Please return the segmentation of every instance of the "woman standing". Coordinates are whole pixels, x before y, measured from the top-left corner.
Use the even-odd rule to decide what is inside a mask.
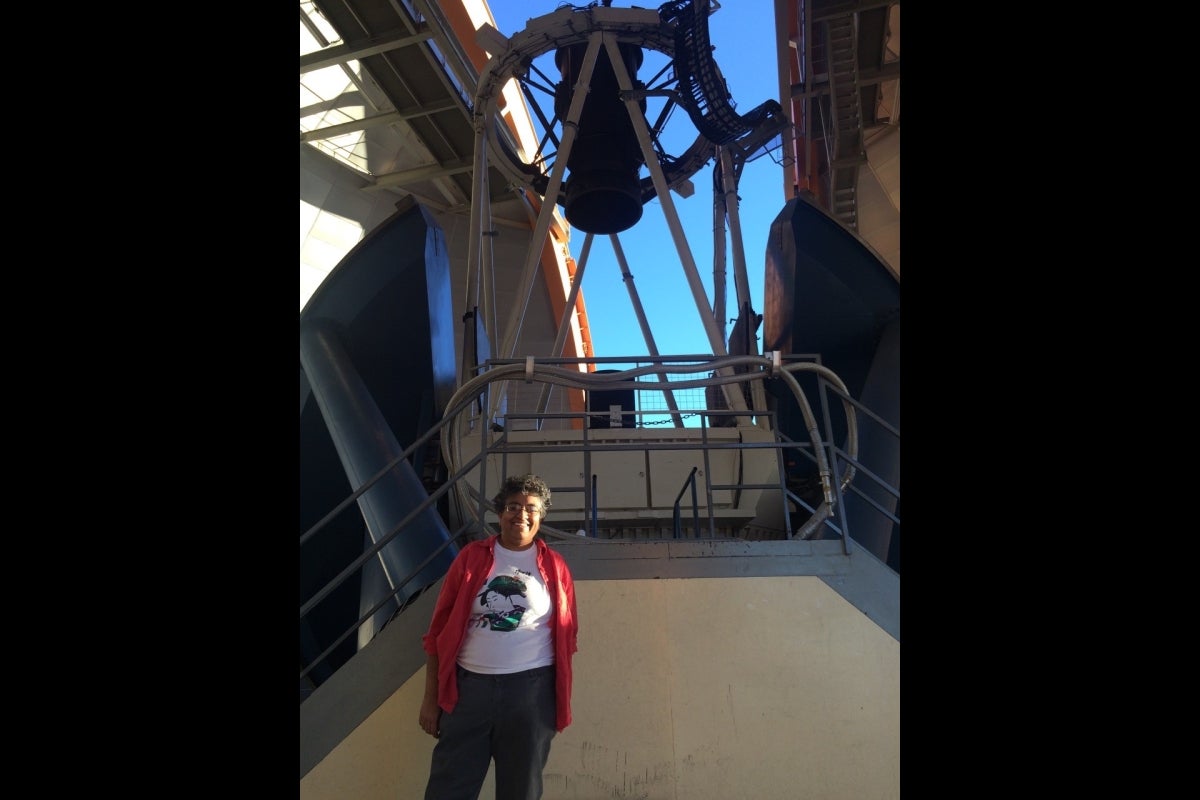
[[[492,503],[500,521],[500,534],[467,544],[457,555],[446,575],[422,646],[427,654],[426,688],[419,716],[420,728],[437,738],[424,800],[477,800],[491,762],[495,761],[496,800],[539,800],[542,795],[542,776],[553,737],[571,723],[572,655],[577,651],[577,619],[573,579],[565,560],[536,535],[551,503],[551,490],[539,476],[508,477]]]

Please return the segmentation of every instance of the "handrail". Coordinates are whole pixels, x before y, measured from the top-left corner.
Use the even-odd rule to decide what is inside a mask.
[[[586,463],[594,453],[628,450],[699,450],[703,452],[709,535],[716,536],[717,510],[713,492],[759,489],[779,490],[786,520],[786,538],[816,538],[823,529],[841,538],[846,553],[847,526],[844,498],[852,493],[895,525],[900,523],[897,515],[850,483],[858,475],[899,501],[899,490],[859,459],[855,434],[844,443],[835,442],[829,407],[840,400],[853,433],[857,416],[872,421],[898,444],[901,431],[849,396],[835,374],[817,368],[818,398],[824,432],[816,436],[816,415],[806,414],[811,442],[794,441],[774,428],[774,412],[701,409],[679,411],[700,417],[699,441],[682,440],[677,431],[660,439],[648,436],[634,442],[610,442],[590,437],[586,419],[606,412],[572,412],[533,414],[507,413],[506,422],[534,416],[544,422],[555,419],[585,419],[582,432],[563,429],[564,442],[525,443],[512,441],[506,430],[489,437],[489,428],[480,424],[480,450],[465,458],[455,440],[460,415],[469,410],[479,387],[476,381],[507,380],[515,369],[523,378],[528,364],[515,360],[511,364],[488,362],[489,369],[451,398],[444,415],[427,432],[299,537],[301,546],[387,474],[434,437],[440,437],[445,464],[457,468],[389,532],[365,550],[300,606],[301,621],[442,497],[459,497],[464,518],[460,527],[390,592],[367,610],[300,672],[302,682],[361,626],[396,596],[452,543],[489,530],[483,512],[491,506],[479,488],[464,479],[478,467],[481,482],[488,471],[479,467],[492,457],[506,461],[508,454],[524,453],[583,452]],[[662,383],[641,378],[675,371],[708,373],[705,379],[670,381],[672,389],[741,383],[778,376],[800,391],[789,371],[814,365],[791,363],[779,370],[771,357],[740,356],[715,358],[685,367],[671,364],[672,357],[637,360],[654,364],[617,372],[589,374],[546,366],[535,370],[533,377],[551,383],[577,382],[584,388],[632,388],[637,393],[662,391]],[[736,482],[727,484],[714,481],[708,459],[711,452],[726,450],[747,451],[770,448],[778,454],[778,483]],[[826,486],[825,502],[813,505],[787,485],[782,455],[795,450],[817,467]],[[771,441],[711,440],[706,418],[720,415],[757,417],[774,433]],[[591,534],[581,537],[543,524],[547,535],[591,543],[599,539],[599,499],[597,477],[588,468],[582,486],[562,491],[583,491],[586,501],[581,509]],[[673,503],[673,536],[682,537],[681,500],[688,487],[692,489],[695,536],[700,537],[697,469],[694,465]],[[811,515],[799,531],[793,531],[788,504]],[[640,409],[626,412],[637,419],[664,413]],[[743,371],[722,376],[721,369],[735,364],[747,366]],[[558,363],[573,363],[580,359],[546,359]],[[396,613],[401,613],[415,597],[413,593]],[[841,474],[841,480],[824,481],[831,474]]]
[[[869,485],[882,489],[898,502],[900,498],[899,488],[891,485],[886,479],[864,466],[860,461],[857,453],[849,453],[840,448],[831,435],[832,425],[826,396],[832,392],[848,409],[852,409],[856,416],[861,415],[878,426],[884,435],[894,440],[898,449],[900,440],[900,430],[844,391],[844,387],[838,387],[818,377],[818,393],[824,419],[826,434],[825,440],[830,452],[831,464],[840,461],[847,463],[854,476],[869,479]],[[847,518],[847,504],[844,500],[844,494],[848,489],[895,525],[900,525],[900,518],[866,493],[861,487],[852,485],[847,481],[835,485],[838,513],[841,526],[837,529],[842,540],[843,552],[848,553],[847,539],[851,533]]]
[[[398,523],[394,528],[367,549],[321,589],[300,608],[301,619],[351,575],[392,541],[404,527],[417,518],[450,489],[454,482],[450,481],[436,490]],[[483,457],[482,453],[457,472],[456,479],[465,476]],[[415,576],[415,573],[399,583],[401,587]],[[438,550],[444,549],[445,543]]]

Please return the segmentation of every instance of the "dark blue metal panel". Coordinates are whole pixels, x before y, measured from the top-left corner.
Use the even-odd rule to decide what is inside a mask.
[[[403,209],[362,240],[327,277],[300,314],[301,409],[300,422],[300,535],[306,532],[437,423],[455,383],[454,335],[449,260],[444,234],[433,218],[419,205]],[[436,463],[436,449],[425,447],[408,459],[303,544],[300,555],[300,604],[305,603],[381,537],[387,535],[428,496],[427,464]],[[431,506],[350,580],[315,606],[302,624],[301,659],[317,654],[348,629],[357,618],[389,594],[450,536],[437,510]],[[364,627],[358,643],[365,643],[405,601],[442,576],[458,549],[451,545],[396,592],[396,602],[383,607]],[[334,670],[354,653],[344,646],[329,657]],[[316,682],[324,672],[313,671]]]
[[[863,387],[860,399],[863,405],[896,429],[900,430],[900,320],[897,316],[885,329]],[[847,523],[851,538],[894,569],[899,570],[899,527],[859,495],[851,492],[844,498]],[[883,481],[900,490],[900,440],[873,419],[860,413],[858,459]],[[864,475],[855,481],[856,487],[881,507],[896,516],[898,498]]]
[[[850,396],[899,429],[900,355],[899,339],[900,287],[898,278],[864,242],[808,199],[790,199],[773,222],[767,248],[764,281],[763,353],[778,350],[785,354],[820,354],[822,364],[843,379]],[[899,485],[899,443],[886,441],[895,437],[870,430],[875,424],[860,422],[860,435],[867,434],[867,440],[860,440],[860,460],[877,475],[895,477],[894,487]],[[848,522],[849,534],[882,561],[888,560],[892,523],[875,520],[868,526],[859,508]],[[782,432],[800,442],[809,439],[797,403],[779,382],[767,382]],[[833,441],[844,446],[847,434],[846,418],[836,397],[831,406]],[[817,466],[801,458],[788,473],[797,486],[809,488]],[[817,379],[809,373],[797,373],[797,379],[816,409]],[[846,505],[848,513],[863,502],[858,498]],[[867,542],[856,538],[856,519]],[[862,459],[870,455],[874,464]]]

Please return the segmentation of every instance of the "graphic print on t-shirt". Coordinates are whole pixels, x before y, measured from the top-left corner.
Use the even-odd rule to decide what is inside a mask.
[[[479,596],[480,605],[489,610],[472,616],[472,624],[481,627],[487,627],[494,631],[511,631],[517,628],[522,616],[528,607],[525,582],[517,575],[496,575],[485,587]]]

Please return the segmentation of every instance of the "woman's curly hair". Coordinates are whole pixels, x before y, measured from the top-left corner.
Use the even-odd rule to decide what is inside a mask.
[[[520,476],[511,476],[506,478],[500,490],[493,499],[493,510],[499,515],[502,511],[510,496],[517,495],[530,495],[537,496],[542,502],[543,509],[542,516],[543,518],[551,505],[551,490],[544,480],[532,473]]]

